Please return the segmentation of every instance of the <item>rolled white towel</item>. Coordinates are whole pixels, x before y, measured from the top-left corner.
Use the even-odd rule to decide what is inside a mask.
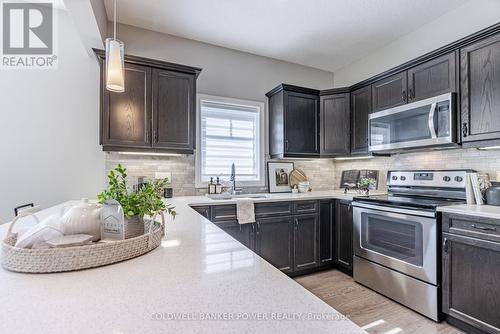
[[[255,211],[254,202],[252,199],[246,198],[238,198],[237,200],[236,198],[237,215],[237,219],[239,224],[255,223]]]

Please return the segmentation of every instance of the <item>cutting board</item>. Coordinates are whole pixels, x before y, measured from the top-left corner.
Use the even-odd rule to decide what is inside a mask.
[[[299,182],[307,181],[308,180],[306,174],[300,169],[294,169],[290,174],[290,185],[293,189],[297,184],[298,187]]]

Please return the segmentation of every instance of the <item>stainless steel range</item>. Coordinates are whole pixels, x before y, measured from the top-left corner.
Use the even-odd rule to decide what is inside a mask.
[[[354,198],[353,206],[354,240],[354,280],[436,321],[439,321],[439,304],[440,284],[438,270],[439,245],[438,240],[440,229],[436,208],[440,206],[465,202],[466,175],[470,170],[396,170],[388,172],[387,179],[388,194]]]

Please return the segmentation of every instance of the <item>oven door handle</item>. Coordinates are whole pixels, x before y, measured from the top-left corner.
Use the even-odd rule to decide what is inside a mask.
[[[435,111],[437,104],[435,101],[434,103],[432,103],[429,113],[429,115],[428,124],[431,136],[433,139],[437,138],[436,130],[435,125],[435,119],[434,121],[435,115]]]
[[[405,208],[389,207],[381,205],[370,204],[359,202],[353,201],[353,207],[365,208],[380,212],[380,213],[384,212],[409,215],[416,216],[420,216],[432,218],[435,218],[435,213],[430,211],[406,209]]]

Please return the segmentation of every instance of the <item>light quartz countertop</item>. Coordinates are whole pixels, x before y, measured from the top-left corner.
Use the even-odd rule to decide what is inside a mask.
[[[343,190],[332,190],[328,191],[315,191],[304,193],[273,193],[257,194],[265,197],[251,199],[256,203],[266,202],[287,201],[310,200],[326,199],[335,198],[333,199],[348,200],[353,200],[354,197],[363,196],[355,191],[349,191],[346,195]],[[182,197],[186,200],[191,201],[193,206],[211,205],[232,204],[237,203],[237,199],[214,199],[207,196],[190,196]],[[382,194],[385,192],[370,192],[370,195]],[[238,196],[244,196],[243,194]]]
[[[466,215],[479,217],[496,219],[500,219],[500,206],[486,205],[477,205],[460,204],[456,205],[452,205],[448,206],[438,207],[437,210],[444,213],[449,213]]]
[[[149,333],[365,333],[362,329],[342,316],[335,310],[190,208],[194,204],[221,204],[225,201],[210,200],[203,196],[190,197],[177,197],[166,201],[176,207],[179,216],[173,221],[169,219],[166,226],[166,237],[159,248],[143,256],[113,265],[75,272],[48,274],[19,274],[0,269],[0,304],[2,308],[0,323],[2,333],[108,333],[112,334]],[[350,199],[345,194],[338,192],[315,192],[301,195],[281,194],[272,195],[267,201],[329,198]],[[40,219],[60,211],[61,207],[76,203],[68,202],[37,213]],[[8,224],[0,226],[0,238],[4,238]]]

